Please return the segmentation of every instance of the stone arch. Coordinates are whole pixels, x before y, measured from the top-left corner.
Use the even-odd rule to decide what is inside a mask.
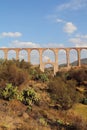
[[[10,59],[8,60],[12,59],[16,59],[16,51],[14,50],[8,50],[7,57],[7,59]]]
[[[76,49],[70,49],[70,54],[69,52],[70,60],[70,65],[73,66],[78,66],[78,53]]]
[[[2,50],[0,50],[0,59],[4,59],[4,51]]]
[[[47,61],[54,62],[55,62],[55,52],[51,49],[45,49],[44,51],[43,49],[42,58],[43,63],[44,62],[49,62]]]
[[[87,49],[81,49],[80,55],[81,59],[81,65],[83,65],[87,64]]]
[[[30,53],[30,60],[31,64],[35,65],[39,65],[40,64],[40,60],[39,51],[36,49],[32,49]]]
[[[23,49],[19,51],[19,58],[20,62],[21,60],[28,61],[28,54],[27,50]]]
[[[61,67],[66,67],[67,65],[66,50],[64,49],[60,49],[58,52],[58,66]]]

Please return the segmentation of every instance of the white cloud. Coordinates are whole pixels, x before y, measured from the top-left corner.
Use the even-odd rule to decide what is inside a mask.
[[[43,61],[45,62],[50,61],[50,58],[47,56],[43,56]]]
[[[63,29],[64,31],[65,32],[69,34],[70,34],[74,33],[77,29],[77,27],[71,22],[67,22],[64,27]]]
[[[28,42],[15,40],[15,42],[14,40],[11,44],[12,48],[14,45],[14,47],[25,48],[39,48],[41,46],[39,44],[31,42]]]
[[[59,19],[57,15],[48,15],[46,18],[56,23],[65,23],[66,21],[60,18]]]
[[[80,43],[81,41],[81,39],[79,38],[72,38],[68,40],[71,41],[69,42],[76,44],[76,43]]]
[[[69,39],[69,42],[73,43],[76,47],[87,47],[87,37],[84,37],[87,35],[82,35],[78,37],[77,36],[74,38]]]
[[[77,10],[87,6],[87,0],[71,0],[68,2],[57,6],[57,10],[61,11],[66,10]]]
[[[63,30],[65,32],[69,34],[70,34],[74,33],[77,29],[77,27],[71,22],[69,22],[61,18],[59,18],[55,15],[53,15],[48,18],[50,18],[56,23],[62,23],[64,25]]]
[[[28,42],[24,41],[15,40],[11,42],[10,47],[23,48],[42,48],[40,47],[45,48],[61,48],[65,46],[61,43],[52,43],[42,44],[42,45],[38,43],[35,43],[27,41]]]
[[[76,37],[78,38],[87,39],[87,34],[85,35],[81,35],[77,34]]]
[[[56,20],[53,20],[57,23],[62,23],[64,25],[63,30],[65,32],[69,34],[70,34],[74,33],[77,29],[77,27],[71,22],[69,22],[63,19],[56,17],[53,18]]]
[[[66,22],[62,19],[57,18],[56,21],[58,23],[64,23]]]
[[[49,44],[44,44],[43,48],[44,47],[53,48],[59,48],[60,47],[61,48],[65,46],[61,43],[47,43]]]
[[[63,31],[69,34],[70,34],[74,33],[77,29],[77,27],[71,22],[66,21],[62,19],[57,18],[56,21],[58,23],[63,23],[64,24]]]
[[[0,35],[2,37],[18,37],[22,36],[22,33],[18,32],[2,32]]]

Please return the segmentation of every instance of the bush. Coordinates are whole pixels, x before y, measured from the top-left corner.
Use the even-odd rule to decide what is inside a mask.
[[[35,67],[33,68],[30,63],[26,62],[23,60],[22,61],[16,60],[18,61],[14,60],[8,60],[10,61],[8,61],[6,60],[2,62],[1,60],[0,69],[0,87],[5,87],[6,85],[6,83],[12,83],[13,86],[18,86],[28,81],[30,78],[34,80],[43,82],[48,81],[48,78],[46,74],[40,71],[39,67]]]
[[[87,105],[87,98],[83,98],[82,103],[86,105]]]
[[[0,70],[0,87],[5,87],[6,85],[6,83],[12,83],[13,86],[18,86],[27,81],[29,78],[28,72],[25,70],[17,67],[16,65],[17,64],[12,61],[6,61],[1,65]]]
[[[62,107],[59,107],[63,109],[68,109],[72,107],[72,106],[77,100],[78,102],[77,98],[78,100],[78,92],[76,90],[74,85],[76,84],[72,84],[72,81],[71,81],[67,83],[66,84],[63,80],[62,82],[62,79],[58,77],[59,78],[54,78],[52,82],[51,80],[48,85],[48,90],[52,99],[54,100],[56,104],[60,104],[58,105]]]
[[[2,65],[4,61],[5,60],[0,58],[0,65]]]
[[[33,88],[29,88],[22,91],[22,92],[17,95],[17,99],[19,100],[26,105],[30,106],[31,107],[33,106],[31,105],[38,103],[39,101],[39,95],[35,92]]]
[[[85,81],[87,81],[87,69],[81,68],[82,69],[75,70],[71,70],[68,72],[68,76],[67,79],[73,79],[77,81],[79,86],[81,84]]]
[[[18,87],[11,86],[13,85],[11,84],[7,84],[5,88],[3,90],[1,87],[0,92],[0,98],[5,99],[3,100],[8,100],[8,101],[12,99],[16,99],[20,101],[24,104],[29,106],[31,108],[33,104],[37,104],[39,101],[39,95],[35,92],[33,88],[29,88],[24,90],[20,92],[18,89]]]
[[[46,120],[44,119],[46,118],[41,117],[39,120],[40,125],[45,126],[47,126],[48,125]]]
[[[32,79],[38,81],[45,82],[49,80],[47,75],[45,73],[41,72],[39,68],[38,67],[32,70]]]
[[[0,94],[1,98],[6,99],[4,100],[8,100],[15,99],[17,96],[18,92],[17,87],[13,87],[12,84],[7,84],[5,88],[0,91]]]
[[[66,81],[68,76],[68,72],[61,71],[63,72],[58,72],[56,73],[56,77],[58,77],[62,79],[64,81]]]
[[[48,78],[46,74],[43,73],[39,75],[39,81],[40,79],[43,83],[44,82],[48,81]]]
[[[31,66],[32,67],[30,63],[28,62],[23,61],[25,60],[18,61],[20,60],[13,60],[13,61],[16,65],[17,67],[23,69],[23,70],[27,70],[27,71],[30,75],[31,70]]]

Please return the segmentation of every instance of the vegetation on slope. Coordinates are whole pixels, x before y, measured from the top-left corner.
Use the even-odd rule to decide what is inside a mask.
[[[62,130],[60,129],[69,130],[86,130],[87,128],[87,118],[85,118],[86,115],[87,117],[87,109],[85,109],[85,108],[87,104],[87,68],[75,69],[71,70],[67,72],[58,72],[55,77],[52,77],[52,74],[46,70],[46,73],[41,72],[38,67],[34,67],[29,63],[25,62],[24,60],[20,61],[13,60],[5,61],[1,60],[0,63],[0,116],[1,114],[0,121],[0,129],[2,130],[6,129],[7,130],[38,130],[42,129],[45,130]],[[80,115],[83,115],[83,111],[81,111],[79,106],[83,106],[81,108],[84,109],[84,118]]]

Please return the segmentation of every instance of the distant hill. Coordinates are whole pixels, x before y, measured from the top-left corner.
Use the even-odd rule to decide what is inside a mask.
[[[51,73],[53,73],[53,67],[49,67],[44,69],[46,70],[44,71]],[[81,59],[81,65],[87,65],[87,58],[83,58],[85,59]],[[72,66],[77,66],[78,65],[78,61],[75,61],[70,64]],[[61,64],[60,63],[59,68],[66,67],[67,67],[67,64]]]
[[[81,64],[87,65],[87,58],[83,58],[85,59],[81,59]],[[77,65],[78,63],[78,61],[75,61],[71,64],[73,65]]]
[[[83,58],[85,59],[81,59],[81,64],[87,65],[87,58]],[[72,66],[77,66],[78,62],[78,60],[71,63]],[[66,64],[61,64],[58,66],[62,67],[66,66]]]

